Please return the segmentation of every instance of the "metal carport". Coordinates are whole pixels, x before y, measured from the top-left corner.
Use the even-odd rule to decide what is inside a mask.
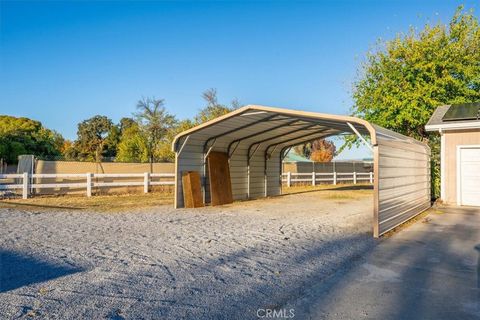
[[[201,173],[204,202],[208,204],[210,200],[206,158],[211,151],[228,152],[232,189],[234,200],[242,200],[281,195],[281,161],[289,148],[316,139],[346,133],[356,134],[373,150],[374,164],[374,191],[373,236],[377,237],[406,221],[430,207],[430,149],[426,144],[354,117],[300,111],[253,105],[249,105],[183,132],[176,136],[173,142],[173,149],[176,155],[175,166],[176,175],[175,188],[175,208],[183,207],[182,179],[181,175],[183,171],[197,171]],[[370,142],[363,139],[362,135],[370,135]]]

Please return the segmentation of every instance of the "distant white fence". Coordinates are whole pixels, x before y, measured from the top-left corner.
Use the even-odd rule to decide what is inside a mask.
[[[149,193],[150,186],[165,185],[174,185],[175,174],[171,173],[146,173],[124,174],[94,174],[90,173],[82,174],[31,174],[27,173],[19,174],[0,174],[0,179],[13,179],[14,183],[4,183],[0,182],[0,190],[22,189],[22,199],[27,199],[31,189],[40,188],[85,188],[87,197],[92,197],[92,188],[97,187],[116,187],[143,186],[144,193]],[[47,183],[34,183],[36,178],[43,179],[70,179],[81,180],[85,179],[85,182],[60,182],[56,181]],[[143,177],[143,181],[127,181],[105,182],[97,182],[93,179],[103,179],[105,178],[119,178],[124,179],[133,178],[138,179]],[[171,181],[153,181],[154,178],[171,178]]]
[[[361,181],[368,181],[369,183],[373,183],[373,172],[360,172],[342,173],[338,172],[322,173],[310,172],[312,173],[299,173],[287,172],[282,174],[282,183],[286,183],[287,187],[289,187],[300,182],[304,183],[308,183],[314,186],[319,182],[322,183],[331,183],[335,185],[339,182],[351,181],[354,185]]]

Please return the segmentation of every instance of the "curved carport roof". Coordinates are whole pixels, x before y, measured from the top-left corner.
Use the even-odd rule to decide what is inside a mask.
[[[176,163],[175,208],[184,207],[181,176],[182,171],[199,171],[202,177],[202,187],[205,204],[210,200],[206,160],[211,151],[220,151],[228,154],[234,200],[250,199],[281,194],[281,162],[286,150],[290,147],[320,138],[346,133],[356,134],[372,149],[374,160],[374,236],[378,236],[416,215],[430,206],[430,175],[429,168],[430,150],[426,145],[416,140],[375,125],[355,117],[317,113],[253,105],[249,105],[178,134],[173,141],[173,149],[176,154]],[[369,142],[362,137],[369,136]]]

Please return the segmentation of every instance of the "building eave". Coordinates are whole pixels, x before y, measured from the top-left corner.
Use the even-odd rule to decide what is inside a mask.
[[[433,125],[426,125],[425,127],[426,131],[439,131],[458,130],[479,129],[480,129],[480,122],[465,122],[463,123],[449,123]]]

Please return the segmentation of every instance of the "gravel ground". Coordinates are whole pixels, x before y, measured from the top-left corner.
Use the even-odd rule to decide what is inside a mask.
[[[358,259],[375,244],[371,236],[372,198],[364,194],[354,199],[345,199],[341,196],[326,196],[320,191],[233,204],[229,206],[174,210],[170,205],[121,213],[65,212],[40,209],[28,210],[0,208],[0,245],[1,263],[0,314],[5,318],[33,317],[55,319],[129,319],[184,318],[207,319],[255,319],[259,308],[281,308],[300,297],[313,284],[326,279]]]

